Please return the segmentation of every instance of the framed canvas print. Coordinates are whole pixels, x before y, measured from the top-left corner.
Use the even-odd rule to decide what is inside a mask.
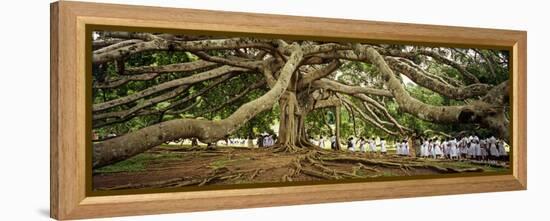
[[[517,31],[259,14],[73,2],[51,3],[51,217],[59,219],[71,219],[344,201],[517,190],[526,190],[526,31]]]

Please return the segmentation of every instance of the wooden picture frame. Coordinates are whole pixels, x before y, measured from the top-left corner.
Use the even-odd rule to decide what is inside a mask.
[[[504,30],[395,23],[244,13],[137,6],[71,2],[51,3],[51,139],[50,148],[51,194],[51,217],[58,219],[69,219],[165,213],[223,209],[362,200],[501,191],[523,190],[527,189],[526,87],[527,35],[525,31]],[[104,196],[88,196],[86,189],[86,153],[87,131],[86,96],[85,55],[85,27],[90,24],[99,25],[204,31],[221,31],[231,33],[253,33],[257,35],[281,35],[301,37],[318,37],[340,39],[428,44],[509,48],[511,52],[512,106],[512,174],[389,181],[347,183],[238,189]]]

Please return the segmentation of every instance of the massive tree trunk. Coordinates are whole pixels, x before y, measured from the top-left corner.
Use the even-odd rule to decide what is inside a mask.
[[[279,146],[287,148],[293,148],[297,145],[298,141],[298,129],[297,114],[299,111],[299,106],[296,97],[295,93],[290,91],[286,91],[281,97],[279,101],[280,109],[280,120],[278,142]]]
[[[278,146],[284,150],[289,150],[293,151],[299,148],[305,148],[314,146],[309,140],[305,126],[305,118],[307,114],[306,108],[302,105],[301,106],[296,97],[296,93],[292,91],[286,91],[281,97],[279,101],[281,111],[279,121],[280,121],[279,130]]]

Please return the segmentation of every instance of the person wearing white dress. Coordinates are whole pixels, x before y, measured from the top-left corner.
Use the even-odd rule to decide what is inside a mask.
[[[396,150],[396,154],[398,155],[402,155],[401,146],[401,142],[397,141],[395,143]]]
[[[365,141],[364,137],[361,137],[358,142],[359,142],[359,147],[360,151],[364,153],[366,151],[365,149],[366,139]]]
[[[374,137],[371,137],[368,142],[370,150],[369,148],[369,150],[370,152],[375,153],[376,151],[376,145]]]
[[[386,146],[386,142],[384,138],[381,138],[380,143],[380,147],[381,145],[380,151],[382,155],[386,155],[387,154],[387,150],[385,144]]]
[[[437,150],[439,147],[438,141],[436,140],[432,142],[431,145],[431,151],[430,151],[433,158],[436,159],[437,157]]]
[[[434,148],[434,152],[435,156],[434,159],[442,157],[443,153],[441,147],[441,143],[439,139],[435,142]]]
[[[479,160],[481,159],[482,155],[481,146],[480,142],[477,142],[475,146],[475,151],[476,159]]]
[[[323,137],[324,136],[320,136],[320,138],[318,142],[318,146],[323,149],[325,146],[325,141]]]
[[[468,138],[464,137],[461,142],[460,149],[460,158],[465,158],[467,157],[468,149]]]
[[[489,139],[489,149],[490,159],[493,160],[497,160],[499,157],[499,152],[496,145],[496,138],[493,136],[492,135]]]
[[[262,145],[263,143],[263,147],[268,147],[269,145],[269,137],[266,135],[264,135]]]
[[[402,145],[402,155],[405,156],[409,156],[409,148],[407,140],[403,140],[401,147]]]
[[[449,152],[449,156],[451,160],[454,159],[458,159],[458,154],[457,143],[456,139],[454,139],[450,141],[449,146],[450,144]]]
[[[428,141],[426,140],[424,140],[421,146],[420,152],[420,156],[423,158],[427,157],[428,153]]]
[[[468,152],[468,157],[472,159],[476,157],[475,153],[477,152],[475,151],[476,141],[473,139],[472,139],[469,145]]]
[[[353,141],[353,137],[350,137],[348,140],[347,146],[349,151],[354,152],[355,150],[355,143]]]

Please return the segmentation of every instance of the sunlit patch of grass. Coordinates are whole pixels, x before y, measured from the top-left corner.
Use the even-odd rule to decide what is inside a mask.
[[[232,159],[226,158],[214,161],[209,164],[209,167],[214,170],[217,169],[225,167],[229,164],[233,164],[242,162],[250,160],[250,158],[246,157],[240,157],[242,158],[238,158]]]
[[[156,154],[148,153],[143,153],[130,158],[123,161],[117,162],[117,163],[100,168],[94,170],[95,173],[107,173],[128,172],[138,172],[145,171],[148,164],[154,161],[162,160],[163,161],[168,161],[180,159],[180,155],[175,153],[165,152],[167,153],[154,153]]]
[[[504,172],[509,171],[509,168],[500,167],[496,167],[488,165],[473,164],[473,163],[466,161],[434,161],[428,160],[423,162],[426,164],[443,167],[450,168],[460,169],[471,168],[479,168],[483,169],[484,172]]]
[[[399,175],[388,171],[384,171],[381,175],[383,177],[397,176]]]

